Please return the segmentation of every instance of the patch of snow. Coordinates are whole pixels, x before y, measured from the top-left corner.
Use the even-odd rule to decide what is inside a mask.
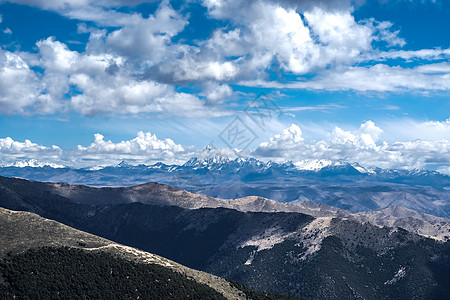
[[[251,265],[257,252],[258,251],[252,251],[252,253],[251,253],[249,258],[248,259],[244,264],[245,265]]]
[[[95,166],[87,168],[87,170],[92,171],[97,171],[101,170],[105,168],[104,166]]]
[[[376,174],[376,172],[375,171],[371,169],[365,168],[357,164],[352,164],[352,167],[356,169],[359,172],[365,174]]]
[[[387,284],[390,285],[395,283],[401,279],[402,278],[406,276],[406,269],[405,267],[401,267],[396,273],[392,279],[385,282],[384,284],[387,285]]]
[[[343,165],[343,163],[333,161],[324,159],[319,159],[321,160],[304,160],[298,161],[293,163],[298,170],[315,171],[321,170],[323,168],[332,165]]]
[[[22,168],[26,167],[41,168],[47,166],[53,168],[66,168],[66,166],[53,163],[45,162],[41,162],[35,159],[29,159],[31,160],[27,160],[17,161],[13,163],[2,166],[5,167],[13,167]]]

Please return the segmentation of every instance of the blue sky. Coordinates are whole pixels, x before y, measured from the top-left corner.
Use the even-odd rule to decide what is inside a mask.
[[[158,161],[181,163],[190,157],[205,155],[203,148],[210,143],[215,145],[215,153],[250,156],[265,160],[285,160],[322,159],[355,161],[368,166],[404,168],[425,168],[450,173],[450,104],[450,2],[441,0],[349,1],[239,1],[235,0],[175,1],[115,1],[36,0],[0,1],[0,164],[10,164],[27,159],[38,159],[57,164],[79,166],[114,164],[124,159],[132,163],[151,163]],[[231,143],[227,134],[237,117],[252,142],[244,147]],[[254,120],[264,117],[263,125]]]

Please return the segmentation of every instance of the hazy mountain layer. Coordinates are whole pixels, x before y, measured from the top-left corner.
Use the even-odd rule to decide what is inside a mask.
[[[133,166],[122,163],[115,167],[87,169],[53,168],[48,166],[40,167],[0,167],[0,175],[17,176],[34,180],[83,184],[93,186],[130,186],[150,182],[159,182],[183,189],[217,198],[230,199],[252,196],[258,196],[282,202],[308,200],[340,208],[361,212],[381,209],[392,206],[400,206],[421,212],[441,217],[450,218],[450,177],[434,172],[419,170],[397,170],[367,169],[355,164],[339,162],[316,162],[312,161],[280,164],[271,162],[265,163],[252,159],[243,159],[229,160],[221,157],[202,160],[193,158],[183,165],[165,165],[161,163],[150,166]]]
[[[78,185],[72,185],[61,183],[43,183],[19,179],[0,177],[0,195],[4,194],[4,205],[9,208],[27,210],[39,212],[39,205],[48,205],[47,201],[37,202],[37,195],[44,198],[48,195],[52,198],[59,197],[78,203],[90,205],[107,205],[139,202],[152,205],[163,205],[176,206],[187,209],[208,208],[216,208],[220,207],[234,209],[245,212],[298,212],[317,217],[335,217],[346,218],[379,226],[400,227],[414,233],[443,240],[450,239],[450,220],[421,213],[397,206],[364,213],[356,213],[306,200],[287,203],[282,203],[260,197],[246,197],[232,200],[216,198],[176,189],[166,185],[155,183],[149,183],[133,187],[119,188],[96,188]],[[34,199],[28,203],[25,199]]]

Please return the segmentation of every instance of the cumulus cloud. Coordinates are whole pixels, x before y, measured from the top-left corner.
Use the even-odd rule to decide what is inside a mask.
[[[94,142],[90,145],[88,147],[78,146],[78,151],[101,154],[110,153],[137,154],[146,154],[156,150],[179,152],[185,151],[181,145],[175,144],[173,140],[170,139],[160,140],[153,134],[149,132],[145,133],[140,131],[134,139],[127,141],[122,141],[118,143],[114,143],[111,141],[105,141],[104,136],[98,133],[94,135]]]
[[[389,22],[379,22],[373,19],[357,22],[349,10],[329,10],[320,5],[314,6],[300,12],[291,7],[283,7],[278,3],[259,1],[246,2],[234,1],[206,1],[205,5],[207,6],[212,17],[231,20],[238,27],[233,29],[218,29],[207,43],[210,48],[223,49],[223,55],[246,55],[251,58],[247,63],[252,66],[265,69],[273,60],[277,60],[285,71],[302,74],[310,71],[317,67],[322,68],[330,64],[354,62],[362,53],[372,52],[372,41],[385,41],[389,46],[404,45],[404,41],[398,37],[399,32],[391,29],[393,24]],[[251,15],[246,14],[245,11],[252,11]]]
[[[203,95],[205,95],[207,99],[210,103],[225,102],[225,101],[229,96],[233,94],[233,91],[229,85],[225,84],[220,84],[216,82],[207,82],[205,83],[205,87],[203,90]]]
[[[188,159],[189,153],[191,147],[184,147],[180,144],[176,144],[172,139],[168,138],[161,140],[156,135],[149,132],[144,133],[141,130],[134,139],[128,140],[115,143],[110,140],[105,140],[103,135],[98,133],[94,135],[94,141],[89,145],[85,147],[81,145],[78,146],[77,150],[69,151],[68,155],[75,161],[77,165],[87,166],[98,165],[113,165],[123,160],[127,161],[134,164],[145,163],[147,164],[159,161],[171,163],[178,162],[183,162]]]
[[[392,29],[393,24],[386,21],[381,22],[371,19],[357,22],[349,10],[328,10],[318,5],[301,13],[288,5],[284,7],[279,3],[264,1],[205,1],[204,5],[208,8],[209,15],[214,18],[227,20],[232,24],[224,28],[217,28],[208,40],[198,41],[198,46],[176,44],[165,48],[166,56],[172,58],[156,64],[149,62],[150,68],[147,76],[156,80],[179,83],[204,80],[227,81],[265,77],[269,68],[275,63],[286,73],[302,74],[319,71],[330,66],[350,65],[359,61],[361,56],[366,57],[374,51],[372,43],[376,41],[383,41],[389,46],[404,46],[404,41],[398,36],[399,32]],[[252,14],[244,13],[252,10]]]
[[[60,148],[56,146],[53,146],[50,148],[36,144],[27,139],[23,142],[14,141],[11,137],[8,137],[0,139],[0,151],[2,151],[2,153],[8,153],[17,154],[25,152],[38,152],[44,150],[60,151]]]
[[[42,114],[73,110],[88,116],[103,114],[115,115],[120,114],[139,114],[152,113],[167,116],[197,117],[202,116],[219,116],[229,113],[211,106],[205,107],[205,102],[192,94],[176,92],[173,86],[148,79],[144,80],[135,75],[127,62],[126,58],[117,54],[88,52],[80,53],[71,50],[64,44],[51,37],[37,43],[39,54],[27,56],[29,64],[17,54],[0,50],[1,85],[0,96],[0,102],[4,108],[2,113],[9,114],[17,113],[26,114]],[[44,69],[44,73],[37,73],[30,68],[37,65]]]
[[[314,159],[323,159],[337,161],[356,162],[367,167],[375,167],[401,169],[410,169],[417,168],[437,170],[444,173],[448,173],[450,162],[450,120],[441,122],[437,121],[423,122],[421,127],[428,127],[441,128],[442,133],[439,139],[419,139],[387,142],[383,138],[385,131],[371,121],[367,121],[358,127],[349,131],[336,126],[326,137],[320,140],[305,139],[299,126],[294,124],[260,144],[253,150],[244,151],[240,153],[263,160],[288,161],[298,161]],[[123,160],[133,164],[150,164],[160,161],[170,164],[182,164],[191,157],[209,157],[220,155],[233,157],[237,154],[230,148],[217,148],[213,143],[204,149],[178,144],[170,138],[160,139],[155,134],[140,131],[134,139],[115,142],[106,139],[101,133],[95,134],[93,142],[87,146],[80,145],[75,149],[68,149],[62,150],[56,146],[43,146],[27,140],[19,142],[9,138],[0,139],[0,165],[10,164],[23,160],[35,159],[55,164],[76,167],[89,167],[101,165],[114,165]]]
[[[73,111],[89,116],[104,114],[139,114],[172,115],[192,117],[227,115],[226,104],[234,95],[232,86],[237,82],[245,86],[339,91],[346,90],[388,92],[425,92],[449,90],[450,64],[441,61],[450,57],[449,49],[425,49],[413,51],[400,50],[405,43],[394,23],[372,19],[356,20],[353,13],[357,1],[244,1],[230,0],[201,2],[207,9],[207,17],[224,21],[227,26],[214,28],[210,36],[201,40],[188,41],[176,38],[190,27],[189,3],[181,10],[174,9],[168,1],[161,1],[152,15],[144,16],[132,9],[142,1],[98,1],[84,0],[44,1],[17,0],[12,2],[29,5],[56,12],[69,18],[88,22],[89,26],[79,24],[79,34],[89,33],[90,37],[84,52],[71,51],[68,46],[52,37],[37,42],[38,53],[12,52],[0,49],[0,102],[3,114],[50,114]],[[282,75],[297,76],[294,81],[278,80],[268,81],[274,70]],[[188,93],[177,92],[177,87],[193,83],[200,91]],[[385,60],[419,61],[418,66],[386,64]]]
[[[4,50],[0,50],[0,105],[2,109],[2,113],[7,115],[16,114],[31,114],[40,107],[46,107],[46,112],[53,112],[53,107],[47,105],[45,97],[43,94],[44,87],[36,74],[31,70],[29,65],[17,54]]]
[[[73,110],[88,116],[100,114],[144,114],[148,113],[169,116],[197,117],[202,116],[219,116],[229,113],[210,105],[205,106],[205,101],[192,94],[176,92],[173,85],[142,77],[137,70],[142,68],[141,64],[153,65],[178,54],[176,46],[172,52],[170,39],[182,30],[187,23],[186,19],[173,9],[167,1],[163,1],[155,13],[147,18],[133,14],[122,28],[115,30],[108,34],[103,30],[92,30],[86,51],[81,53],[69,49],[67,45],[50,37],[36,43],[39,52],[35,54],[25,53],[16,53],[0,50],[0,72],[1,79],[0,102],[3,114],[49,114]],[[63,3],[51,2],[37,2],[32,5],[58,11],[81,7],[85,8],[94,4],[88,1],[82,3],[67,1]],[[228,62],[223,65],[207,64],[205,72],[220,78],[227,76]],[[124,4],[117,0],[116,4],[96,3],[96,7],[107,7]],[[230,91],[223,85],[222,95],[226,95]],[[37,67],[44,71],[37,71],[32,68]],[[211,95],[211,99],[218,96]]]
[[[105,139],[103,135],[98,133],[94,135],[94,140],[90,145],[86,146],[79,145],[76,149],[67,149],[63,150],[54,145],[49,147],[34,143],[29,140],[25,140],[24,142],[16,141],[9,137],[4,138],[0,138],[0,165],[11,165],[23,161],[36,161],[38,164],[44,162],[55,165],[63,165],[73,167],[89,167],[101,165],[114,165],[124,160],[134,164],[144,163],[148,164],[160,161],[168,163],[183,163],[193,154],[191,146],[184,146],[177,144],[170,138],[160,139],[154,134],[140,131],[135,138],[126,141],[114,142]]]
[[[448,80],[450,73],[445,63],[433,63],[433,61],[448,58],[450,52],[446,49],[427,49],[412,51],[399,50],[406,42],[392,23],[387,21],[378,21],[372,18],[358,22],[353,17],[350,2],[338,5],[331,0],[313,4],[307,1],[255,2],[223,1],[204,1],[213,18],[230,19],[237,28],[217,29],[208,42],[208,47],[221,50],[223,56],[240,56],[244,58],[237,63],[241,72],[235,78],[245,79],[239,83],[247,86],[323,90],[346,90],[390,92],[449,90]],[[259,76],[276,60],[285,72],[297,74],[312,74],[316,75],[286,84],[282,84],[276,80],[269,82]],[[414,60],[422,62],[419,67],[406,67],[384,64],[384,60],[399,58],[409,61]],[[389,51],[380,50],[377,46],[379,43],[396,48]],[[252,11],[252,15],[245,14],[246,11]],[[355,66],[364,63],[368,66]]]
[[[336,126],[326,139],[317,141],[311,140],[307,141],[299,137],[300,129],[297,125],[293,124],[281,134],[277,135],[266,142],[261,143],[252,153],[259,158],[297,161],[307,159],[325,159],[339,161],[357,162],[365,166],[388,168],[403,168],[408,169],[417,168],[446,169],[450,163],[450,143],[448,139],[434,140],[419,140],[389,143],[380,140],[383,130],[370,121],[361,124],[359,130],[348,131]],[[437,122],[431,126],[447,126],[446,123]],[[288,134],[293,131],[298,134]]]
[[[270,138],[268,142],[262,142],[259,147],[269,149],[285,148],[286,150],[290,149],[295,146],[299,143],[304,141],[304,138],[302,136],[302,132],[300,128],[296,124],[292,124],[289,128],[284,129],[282,133]]]
[[[22,160],[36,158],[40,158],[41,160],[45,160],[54,161],[59,160],[62,153],[62,151],[59,147],[54,145],[50,147],[43,146],[38,144],[34,143],[27,139],[24,142],[16,141],[9,137],[4,138],[0,138],[0,165],[6,165],[11,164]]]
[[[152,62],[155,63],[162,61],[169,50],[169,45],[171,42],[171,38],[181,32],[188,23],[185,17],[176,11],[165,0],[159,7],[155,13],[147,18],[138,18],[126,24],[121,28],[110,33],[106,39],[106,46],[114,50],[120,54],[130,57],[145,57]]]
[[[357,132],[353,133],[349,131],[345,131],[338,127],[335,127],[330,135],[331,141],[333,144],[350,145],[363,149],[374,149],[377,147],[375,143],[379,138],[383,130],[375,125],[372,121],[368,121],[368,122],[361,124],[360,128]]]
[[[438,168],[437,171],[443,174],[450,176],[450,166],[445,166]]]

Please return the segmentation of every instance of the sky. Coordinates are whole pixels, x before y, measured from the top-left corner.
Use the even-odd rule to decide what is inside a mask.
[[[261,160],[290,161],[320,159],[356,162],[364,166],[409,169],[422,168],[450,174],[450,1],[446,0],[297,0],[237,1],[233,0],[176,1],[108,0],[0,0],[0,166],[32,159],[63,166],[82,167],[116,164],[123,160],[131,164],[151,164],[158,161],[181,164],[193,156],[204,157],[215,155],[254,157]]]

